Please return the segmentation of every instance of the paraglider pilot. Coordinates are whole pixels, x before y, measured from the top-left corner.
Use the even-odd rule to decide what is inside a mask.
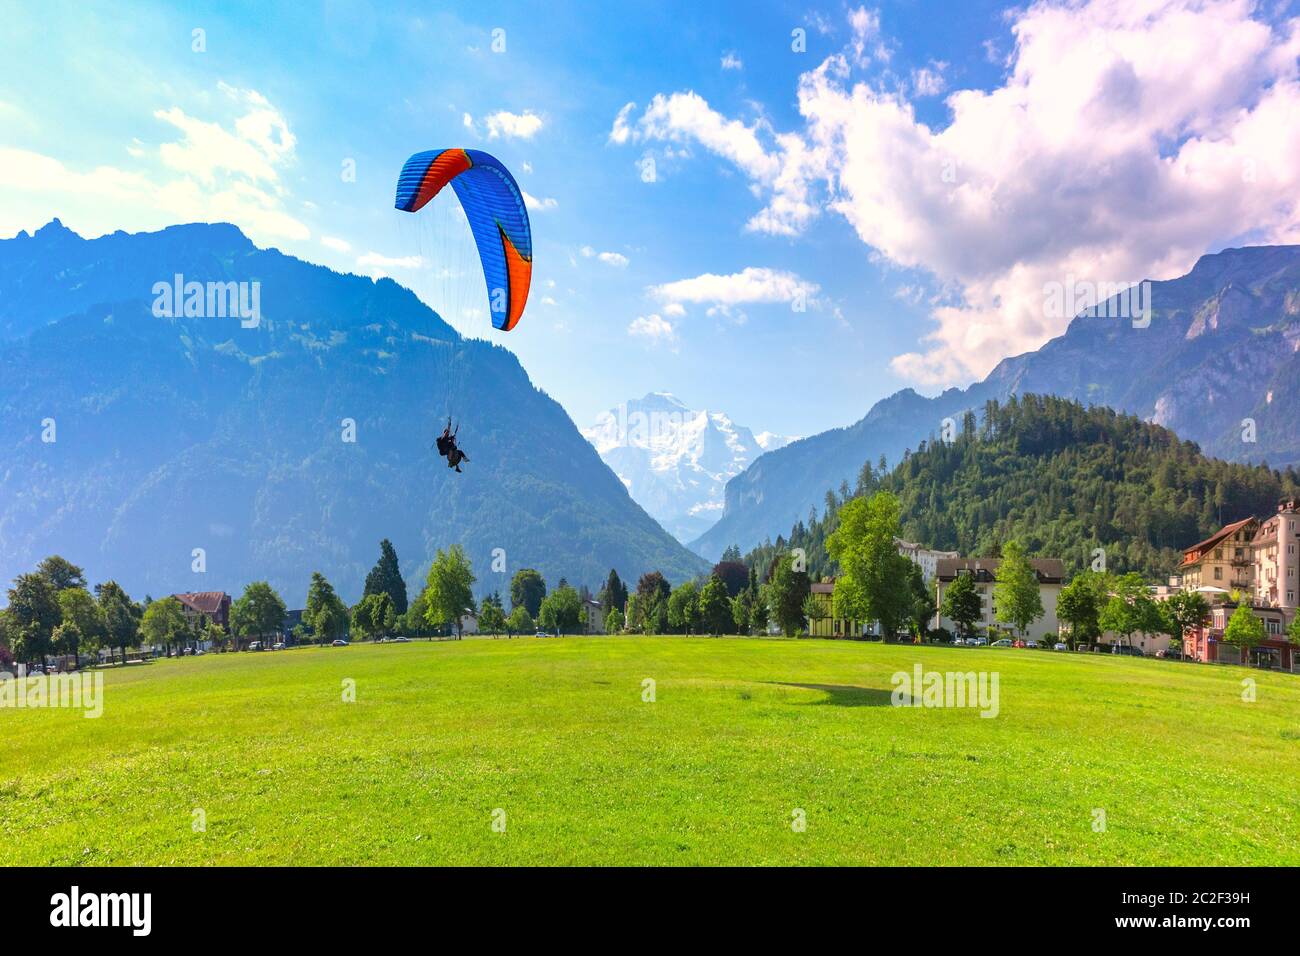
[[[452,423],[450,417],[443,433],[436,440],[436,444],[439,454],[447,458],[449,468],[454,468],[458,473],[462,472],[459,465],[462,461],[469,462],[468,458],[457,446],[458,425],[452,431]]]

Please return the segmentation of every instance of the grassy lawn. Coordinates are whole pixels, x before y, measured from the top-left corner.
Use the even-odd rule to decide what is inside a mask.
[[[164,661],[105,673],[105,710],[98,720],[67,710],[0,710],[0,832],[10,864],[1298,864],[1300,852],[1300,678],[1240,669],[1020,650],[885,646],[855,642],[623,637],[493,640],[297,650]],[[976,710],[889,707],[891,674],[919,662],[928,670],[996,670],[1000,676],[1000,716],[984,720]],[[1257,680],[1257,702],[1241,701],[1244,677]],[[656,681],[656,702],[641,701],[644,678]],[[342,702],[343,680],[355,680],[356,703]],[[1094,808],[1106,811],[1106,831],[1094,832]],[[196,808],[206,814],[206,832],[191,827]],[[806,815],[803,833],[790,826],[797,807]],[[505,810],[505,832],[491,827],[496,809]]]

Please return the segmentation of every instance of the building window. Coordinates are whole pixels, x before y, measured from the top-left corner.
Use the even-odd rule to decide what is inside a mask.
[[[1222,567],[1216,566],[1214,569],[1214,576],[1215,580],[1222,580]]]

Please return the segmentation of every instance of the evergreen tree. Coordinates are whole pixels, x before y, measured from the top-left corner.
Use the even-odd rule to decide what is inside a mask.
[[[381,554],[379,560],[366,577],[363,592],[363,596],[381,593],[388,593],[397,615],[404,615],[408,609],[408,596],[406,584],[400,572],[399,562],[393,546],[389,540],[385,538],[380,542]]]

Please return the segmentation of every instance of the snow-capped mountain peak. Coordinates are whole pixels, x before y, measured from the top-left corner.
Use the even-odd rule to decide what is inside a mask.
[[[758,455],[785,445],[793,439],[764,431],[757,435],[722,412],[691,409],[669,392],[652,392],[639,399],[629,400],[602,414],[593,425],[582,432],[627,487],[632,497],[680,541],[692,540],[708,528],[721,516],[726,481],[745,469]]]

